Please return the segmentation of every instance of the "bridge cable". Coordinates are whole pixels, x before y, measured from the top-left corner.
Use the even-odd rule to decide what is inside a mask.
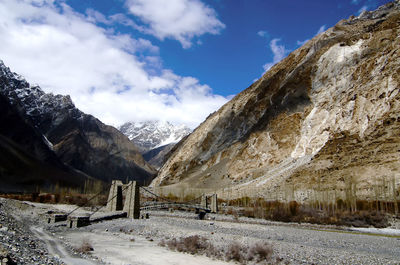
[[[81,208],[85,206],[91,201],[95,198],[101,195],[106,189],[103,189],[103,190],[96,194],[92,197],[86,202],[85,203],[84,205],[80,206],[77,207],[68,213],[67,216],[68,216],[74,212],[78,209]],[[109,189],[109,188],[110,187],[106,188]]]

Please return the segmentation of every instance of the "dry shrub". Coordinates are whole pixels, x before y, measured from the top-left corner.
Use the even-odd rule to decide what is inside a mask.
[[[389,224],[387,217],[383,214],[379,212],[361,211],[357,211],[359,212],[346,212],[340,215],[339,221],[339,224],[348,226],[361,227],[366,227],[373,226],[379,228],[383,228],[388,226]]]
[[[262,199],[257,199],[251,203],[255,206],[245,208],[240,214],[250,218],[259,218],[284,222],[305,222],[315,224],[338,225],[361,227],[373,226],[379,228],[387,227],[389,225],[387,217],[385,213],[395,212],[396,208],[395,203],[385,202],[356,201],[358,211],[348,211],[348,205],[343,200],[338,199],[335,204],[320,204],[316,203],[312,205],[305,204],[301,204],[295,201],[287,203],[276,201],[266,201]],[[237,220],[238,211],[230,207],[225,213],[230,214]],[[248,198],[234,200],[233,203],[244,201],[249,205]],[[382,211],[383,207],[386,211]]]
[[[245,216],[249,218],[255,218],[256,216],[256,210],[252,207],[248,207],[244,209],[243,214]]]
[[[250,247],[247,258],[250,261],[254,261],[258,263],[259,263],[263,261],[267,261],[271,260],[273,252],[273,250],[271,246],[269,244],[265,243],[261,243],[259,242]]]
[[[239,262],[241,262],[245,260],[245,249],[237,242],[233,242],[233,243],[229,245],[227,250],[225,253],[225,257],[227,261],[229,261],[233,260]]]
[[[76,250],[78,252],[83,253],[87,253],[94,250],[89,240],[85,238],[83,239],[82,240],[82,244],[74,250]]]
[[[274,262],[272,261],[273,251],[272,247],[268,243],[260,242],[256,243],[249,248],[243,246],[237,242],[233,242],[233,243],[229,245],[225,253],[225,257],[226,261],[234,261],[238,262],[242,264],[246,264],[249,262],[260,264],[264,263],[273,264]]]
[[[192,254],[202,254],[206,252],[206,251],[211,245],[212,244],[208,243],[206,238],[198,236],[199,235],[193,235],[195,236],[182,237],[178,240],[174,238],[165,242],[163,239],[158,245],[163,246],[167,245],[169,249],[178,251],[179,252],[184,252]]]
[[[272,264],[273,249],[269,244],[260,242],[255,244],[248,249],[247,247],[242,245],[237,242],[233,242],[225,249],[223,249],[216,247],[212,244],[204,237],[193,235],[195,236],[182,237],[179,239],[173,238],[168,240],[162,239],[158,245],[163,247],[167,247],[171,250],[193,254],[197,254],[206,255],[207,257],[216,258],[222,260],[239,262],[246,265],[249,261],[259,263],[266,262]]]

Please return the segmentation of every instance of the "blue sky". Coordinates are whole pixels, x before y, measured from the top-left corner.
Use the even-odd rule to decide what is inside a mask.
[[[70,94],[76,105],[84,111],[92,114],[109,124],[117,126],[126,121],[167,120],[177,124],[185,124],[194,128],[211,112],[216,110],[234,95],[245,89],[271,66],[299,47],[303,42],[351,15],[357,15],[364,10],[371,10],[390,1],[376,0],[295,1],[291,0],[272,1],[262,0],[66,0],[1,0],[0,5],[0,36],[4,42],[0,47],[0,57],[12,70],[21,74],[30,81],[38,84],[47,92]]]

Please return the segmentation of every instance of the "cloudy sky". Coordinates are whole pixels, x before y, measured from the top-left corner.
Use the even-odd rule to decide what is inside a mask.
[[[283,0],[278,1],[266,0],[0,0],[0,59],[14,71],[26,77],[29,82],[40,85],[45,91],[57,94],[69,94],[78,108],[97,117],[105,123],[117,126],[127,121],[164,120],[194,128],[212,112],[216,110],[236,94],[246,88],[272,66],[315,35],[334,25],[338,21],[353,14],[357,15],[364,10],[370,10],[390,1],[378,0],[312,0],[303,1]]]

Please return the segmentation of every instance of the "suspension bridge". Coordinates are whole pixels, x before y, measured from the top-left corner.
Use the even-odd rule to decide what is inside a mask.
[[[216,213],[218,210],[217,194],[208,195],[204,194],[198,197],[188,201],[175,201],[155,193],[148,188],[140,187],[135,181],[131,181],[124,185],[121,181],[113,180],[109,189],[109,193],[106,205],[97,208],[89,214],[85,216],[73,216],[72,213],[85,206],[79,206],[66,214],[54,214],[48,218],[48,223],[53,223],[67,220],[67,227],[73,228],[88,225],[92,222],[107,220],[118,218],[126,217],[135,219],[144,218],[140,213],[141,211],[160,210],[168,209],[185,210],[185,211],[192,210],[199,214],[200,220],[207,213]],[[102,217],[93,218],[92,216],[105,206],[105,213]],[[104,190],[87,200],[86,205],[104,193]]]

